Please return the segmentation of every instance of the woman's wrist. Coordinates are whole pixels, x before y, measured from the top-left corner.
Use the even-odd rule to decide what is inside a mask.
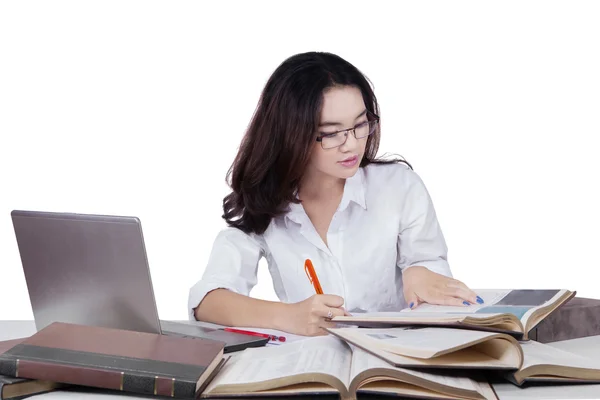
[[[288,303],[279,302],[275,302],[273,311],[270,315],[269,325],[273,326],[274,329],[282,331],[289,332],[291,326],[293,322],[294,314],[293,310],[294,308],[294,304]]]

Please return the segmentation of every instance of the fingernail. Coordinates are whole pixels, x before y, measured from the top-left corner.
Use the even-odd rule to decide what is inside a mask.
[[[482,304],[484,303],[483,299],[479,296],[477,296],[477,303]]]
[[[412,309],[414,305],[414,302],[411,302],[409,306],[409,308],[411,308]]]
[[[463,301],[463,304],[467,306],[471,305],[470,304],[469,302],[465,301]]]

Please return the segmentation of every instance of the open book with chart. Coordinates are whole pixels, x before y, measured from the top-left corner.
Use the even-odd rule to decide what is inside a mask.
[[[497,290],[482,289],[474,291],[484,300],[482,304],[475,303],[468,306],[442,306],[426,304],[420,304],[414,309],[407,309],[397,312],[356,313],[351,316],[341,316],[333,318],[334,322],[365,327],[405,326],[409,325],[442,326],[509,333],[519,339],[528,340],[528,332],[549,315],[575,296],[576,292],[567,290],[533,290],[529,289]]]

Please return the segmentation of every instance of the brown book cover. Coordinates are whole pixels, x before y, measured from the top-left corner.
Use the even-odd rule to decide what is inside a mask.
[[[32,395],[53,390],[61,386],[61,385],[53,382],[11,377],[9,376],[0,375],[0,400],[4,400],[22,398]],[[0,355],[22,342],[26,338],[20,338],[18,339],[0,341]]]
[[[538,324],[529,334],[530,338],[541,343],[547,343],[596,335],[600,335],[600,300],[587,298],[575,297]]]
[[[223,361],[224,343],[207,339],[187,338],[84,325],[54,322],[0,355],[0,375],[21,378],[33,379],[144,394],[182,398],[196,397],[210,380]]]

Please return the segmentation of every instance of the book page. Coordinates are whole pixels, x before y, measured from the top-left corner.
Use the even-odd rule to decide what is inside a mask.
[[[527,326],[527,322],[533,313],[538,309],[552,304],[558,300],[561,296],[565,294],[566,290],[558,290],[554,291],[545,291],[547,294],[551,294],[551,292],[554,292],[554,295],[550,296],[547,298],[537,306],[531,307],[531,309],[524,313],[524,314],[521,318],[522,323],[525,328]]]
[[[221,385],[244,384],[262,382],[305,373],[320,373],[327,374],[337,377],[348,387],[351,358],[351,351],[347,344],[334,336],[323,336],[321,337],[312,337],[305,340],[290,343],[284,346],[249,348],[233,356],[209,385],[206,391],[208,393],[217,386]]]
[[[466,306],[451,306],[435,305],[426,303],[422,303],[413,309],[406,308],[398,312],[386,312],[352,313],[352,316],[359,317],[378,317],[391,318],[400,317],[404,318],[413,317],[417,318],[425,314],[432,317],[439,318],[446,316],[454,316],[459,317],[465,314],[472,314],[476,313],[491,314],[480,311],[485,308],[494,305],[499,302],[511,292],[511,290],[478,289],[480,290],[474,290],[484,301],[483,305],[477,303]]]
[[[350,382],[359,374],[370,369],[378,368],[382,368],[399,371],[408,375],[431,382],[434,382],[448,387],[474,391],[478,391],[478,385],[472,380],[468,378],[459,376],[449,376],[438,374],[434,374],[411,369],[398,368],[371,354],[355,346],[351,345],[353,354],[352,359],[352,366],[350,374]]]
[[[445,328],[409,328],[397,327],[380,329],[370,328],[341,328],[331,329],[329,331],[344,335],[341,337],[356,338],[357,342],[363,343],[368,348],[374,346],[392,353],[417,358],[432,358],[441,353],[451,352],[456,348],[463,347],[468,344],[496,335],[495,333],[473,330]]]
[[[452,306],[434,305],[426,303],[419,304],[418,306],[413,309],[407,308],[402,310],[403,313],[415,313],[419,312],[436,313],[476,313],[485,308],[494,305],[498,303],[511,292],[511,290],[477,289],[472,290],[485,301],[483,304],[475,303],[468,306]]]
[[[410,322],[411,320],[422,321],[444,321],[446,322],[459,321],[463,320],[466,315],[470,316],[474,314],[463,312],[458,313],[454,312],[443,312],[443,308],[442,310],[421,312],[415,311],[410,311],[390,312],[386,311],[382,312],[375,312],[355,313],[350,317],[334,317],[333,321],[340,320],[370,320],[393,321],[405,321]],[[493,316],[496,314],[477,314],[475,315]]]
[[[400,313],[415,314],[421,313],[486,314],[493,314],[508,313],[514,315],[523,322],[521,323],[525,326],[527,320],[532,313],[539,308],[553,303],[565,293],[565,290],[545,289],[536,290],[526,289],[503,290],[489,289],[475,289],[474,291],[484,300],[483,304],[474,303],[467,306],[445,306],[426,304],[421,304],[413,309],[404,309]]]
[[[536,365],[542,365],[542,364],[563,366],[567,367],[580,368],[595,369],[600,371],[600,361],[585,357],[559,349],[549,345],[533,341],[520,342],[524,355],[524,361],[522,369]]]

